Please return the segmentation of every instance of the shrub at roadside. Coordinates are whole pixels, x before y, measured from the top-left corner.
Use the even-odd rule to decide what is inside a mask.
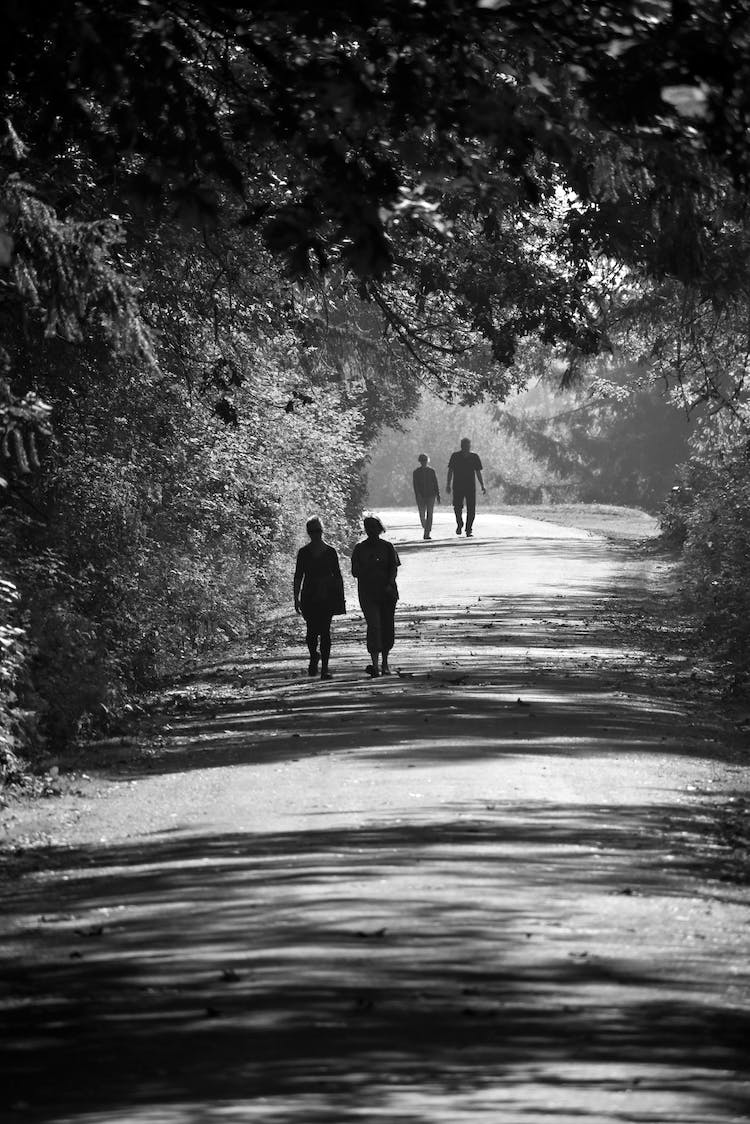
[[[28,653],[24,631],[18,624],[19,608],[18,591],[12,582],[0,578],[0,787],[18,776],[21,766],[19,756],[27,752],[30,740],[30,717],[19,707],[18,690],[23,676]]]
[[[746,439],[728,446],[725,433],[722,442],[712,433],[703,439],[693,458],[680,469],[680,480],[667,503],[661,521],[666,540],[681,546],[684,589],[690,607],[698,617],[709,645],[725,663],[733,688],[738,691],[746,689],[750,676],[750,583],[748,579],[748,560],[750,556],[750,466]]]
[[[104,727],[127,693],[152,685],[160,676],[178,671],[192,657],[234,639],[246,637],[289,591],[285,581],[309,511],[324,512],[334,534],[347,538],[348,468],[361,455],[354,433],[359,420],[356,410],[341,411],[338,391],[321,388],[307,410],[292,414],[247,401],[236,428],[206,416],[173,387],[167,402],[157,376],[133,367],[127,376],[120,365],[109,387],[87,386],[85,395],[60,402],[55,415],[56,440],[45,476],[26,492],[40,515],[13,514],[6,532],[5,553],[15,557],[15,574],[25,607],[24,621],[31,646],[26,704],[39,714],[45,735],[59,748],[93,726]]]

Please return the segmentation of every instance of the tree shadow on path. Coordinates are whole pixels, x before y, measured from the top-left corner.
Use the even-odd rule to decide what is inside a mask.
[[[38,916],[38,887],[20,884],[4,903],[19,949],[33,947],[33,970],[22,953],[6,965],[4,1050],[12,1079],[11,1104],[27,1106],[19,1120],[136,1119],[148,1106],[180,1113],[149,1119],[218,1120],[220,1105],[242,1105],[246,1119],[335,1122],[378,1117],[418,1123],[501,1107],[514,1120],[537,1120],[531,1109],[540,1097],[580,1107],[591,1094],[592,1120],[647,1117],[608,1115],[623,1096],[646,1109],[668,1093],[697,1107],[694,1119],[719,1120],[747,1110],[748,1012],[716,1000],[708,979],[690,979],[685,927],[696,940],[719,895],[731,902],[731,889],[717,881],[710,894],[704,889],[710,826],[689,818],[684,808],[590,807],[541,804],[506,805],[500,810],[456,806],[442,823],[382,823],[358,829],[163,837],[144,845],[52,850],[43,866],[55,872],[48,913]],[[597,930],[592,899],[606,893],[633,934],[627,947]],[[666,924],[675,930],[660,959],[644,962],[639,943]],[[670,854],[667,836],[682,843]],[[552,900],[549,886],[564,887]]]
[[[200,702],[189,696],[174,696],[158,754],[141,759],[125,750],[107,755],[118,776],[289,761],[314,754],[358,751],[405,764],[512,756],[619,756],[637,753],[729,761],[738,758],[699,699],[690,699],[692,666],[681,651],[661,652],[625,639],[621,622],[613,621],[617,605],[597,590],[594,595],[568,596],[560,603],[541,597],[487,597],[463,611],[425,610],[401,612],[393,677],[372,681],[364,674],[364,657],[352,656],[359,624],[340,626],[334,653],[335,680],[330,684],[308,679],[298,651],[288,649],[244,666],[255,670],[250,685],[232,686],[220,697],[207,686]],[[657,691],[654,677],[668,674],[672,689]],[[226,672],[230,683],[243,661],[233,661]],[[635,589],[626,600],[630,612],[635,604]]]
[[[648,686],[659,654],[621,628],[624,611],[650,610],[648,584],[628,552],[605,554],[599,544],[565,543],[566,559],[601,562],[557,595],[553,564],[561,547],[537,542],[514,557],[543,558],[550,571],[531,595],[486,588],[464,608],[400,607],[396,675],[376,682],[364,677],[360,621],[338,622],[333,683],[307,680],[299,645],[258,660],[237,658],[202,681],[202,700],[175,693],[157,754],[134,761],[110,759],[110,775],[121,778],[233,767],[233,782],[251,792],[261,769],[324,756],[382,785],[383,778],[446,777],[478,765],[475,794],[393,808],[364,797],[350,813],[340,801],[332,814],[310,802],[289,830],[177,828],[121,844],[37,848],[5,892],[4,1040],[11,1118],[43,1124],[259,1122],[263,1124],[349,1124],[353,1121],[428,1124],[657,1121],[726,1124],[750,1113],[746,950],[716,929],[716,912],[739,934],[746,904],[727,842],[698,798],[686,803],[668,777],[670,761],[728,762],[735,757],[695,705]],[[516,799],[496,781],[508,764],[557,765],[596,762],[649,762],[652,802],[564,795],[552,776],[545,799]],[[684,655],[667,652],[674,677],[683,673]]]

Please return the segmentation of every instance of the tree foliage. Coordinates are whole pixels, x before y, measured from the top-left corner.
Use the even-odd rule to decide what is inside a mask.
[[[747,213],[750,14],[746,2],[634,0],[582,6],[567,0],[436,0],[435,4],[333,0],[307,6],[272,0],[261,10],[203,0],[42,0],[7,7],[0,39],[0,445],[4,551],[21,594],[20,618],[32,659],[31,681],[49,728],[65,738],[91,709],[108,705],[119,684],[142,682],[190,647],[243,630],[271,596],[303,508],[322,505],[344,531],[362,501],[366,453],[379,432],[414,406],[423,383],[457,404],[504,399],[527,380],[527,340],[559,359],[572,379],[601,351],[652,370],[704,406],[743,415],[748,314]],[[74,699],[84,666],[91,695]]]
[[[567,392],[552,394],[541,383],[516,407],[512,402],[494,412],[499,430],[526,448],[540,468],[549,495],[544,499],[628,505],[654,512],[660,511],[674,483],[676,466],[689,455],[689,437],[696,419],[688,417],[675,393],[655,380],[648,369],[634,370],[627,365],[617,367],[599,363],[590,373],[585,382]],[[522,502],[542,498],[542,488],[530,489],[514,467],[497,482],[505,485],[506,495]]]
[[[5,27],[0,72],[7,76],[2,111],[34,164],[32,180],[67,215],[87,210],[87,182],[116,195],[118,209],[160,207],[163,213],[199,227],[226,213],[224,188],[241,208],[236,220],[255,230],[296,279],[343,273],[361,286],[360,295],[378,306],[388,325],[421,355],[464,354],[478,334],[501,365],[512,361],[516,339],[533,331],[563,343],[574,357],[606,345],[590,262],[603,254],[654,276],[697,282],[709,257],[723,256],[729,232],[716,211],[730,209],[746,183],[747,50],[750,34],[747,6],[714,0],[617,2],[586,9],[572,3],[445,0],[429,5],[326,3],[308,6],[272,3],[260,15],[230,3],[67,3],[13,9]],[[492,379],[474,379],[480,392],[492,389]]]

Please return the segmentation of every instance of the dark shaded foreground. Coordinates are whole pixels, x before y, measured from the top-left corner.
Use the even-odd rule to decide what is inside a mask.
[[[750,1110],[746,1083],[750,1013],[732,1004],[731,967],[724,958],[713,979],[690,979],[691,946],[699,947],[715,904],[732,905],[732,891],[718,882],[697,894],[691,880],[702,874],[711,825],[697,825],[683,808],[587,808],[541,804],[493,809],[453,808],[454,819],[441,824],[397,824],[354,830],[156,840],[143,846],[57,851],[49,856],[57,888],[53,912],[38,917],[38,887],[20,891],[6,904],[36,946],[33,970],[21,962],[8,964],[5,1045],[14,1075],[10,1099],[19,1118],[38,1120],[140,1118],[138,1108],[178,1106],[180,1120],[220,1119],[220,1105],[235,1106],[236,1119],[347,1121],[356,1118],[422,1122],[498,1107],[520,1120],[542,1120],[547,1102],[562,1119],[568,1102],[579,1120],[591,1087],[591,1119],[732,1119]],[[593,929],[595,897],[608,894],[630,941]],[[644,963],[642,946],[662,927],[669,932],[660,959]],[[673,1094],[675,1115],[653,1116],[656,1103],[668,1105]],[[670,854],[668,836],[681,840],[681,849]]]

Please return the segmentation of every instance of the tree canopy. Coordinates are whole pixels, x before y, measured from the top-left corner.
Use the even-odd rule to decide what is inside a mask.
[[[746,3],[645,1],[582,7],[574,3],[441,0],[435,3],[269,3],[261,15],[238,4],[141,2],[13,6],[0,49],[5,174],[20,174],[58,216],[81,221],[149,214],[202,229],[218,222],[252,229],[293,278],[335,284],[344,277],[357,297],[375,304],[392,333],[422,358],[459,359],[482,339],[498,364],[510,364],[517,339],[533,332],[585,355],[609,343],[593,262],[601,255],[656,278],[710,286],[728,257],[739,273],[732,285],[746,284],[742,218],[748,170],[750,14]],[[7,206],[5,257],[10,261],[18,198]],[[492,385],[473,365],[472,384]]]

